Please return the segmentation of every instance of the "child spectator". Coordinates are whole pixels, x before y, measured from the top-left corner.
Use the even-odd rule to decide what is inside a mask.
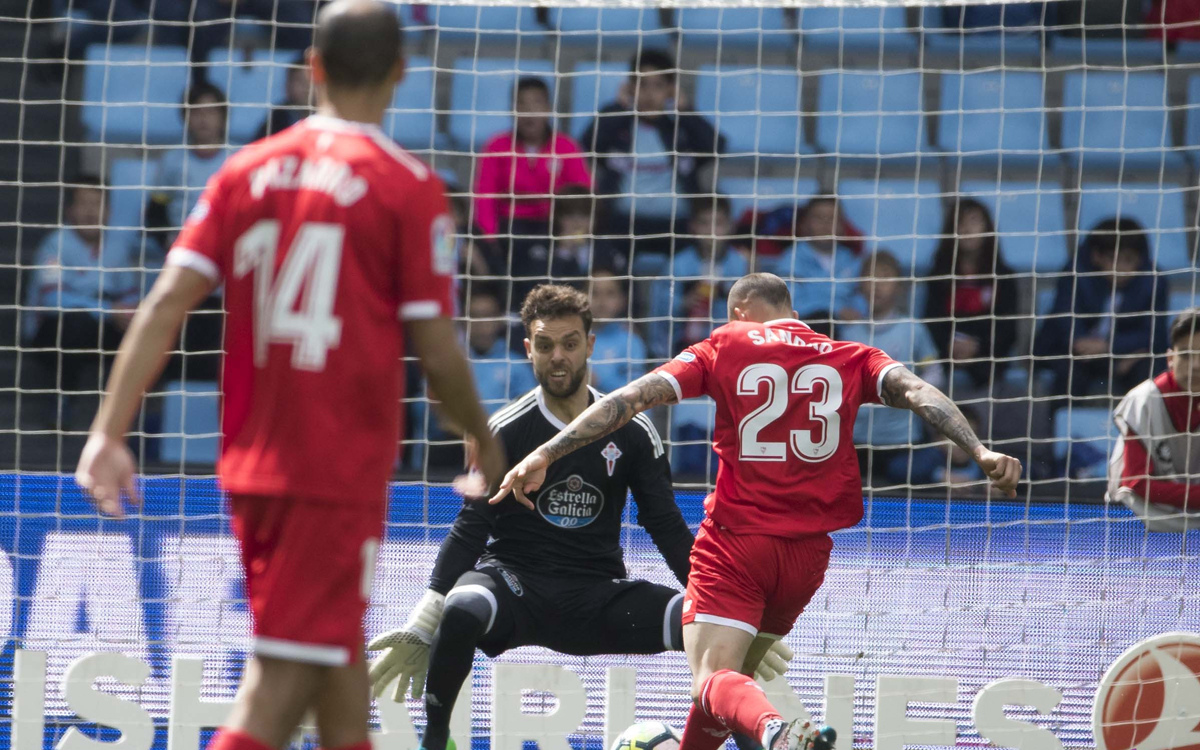
[[[285,101],[271,107],[255,136],[255,141],[277,133],[299,122],[312,113],[312,87],[308,72],[302,61],[297,61],[288,69],[285,85]]]
[[[894,359],[917,371],[922,378],[938,387],[944,382],[941,369],[936,363],[938,352],[928,331],[922,323],[913,319],[907,304],[906,285],[900,262],[888,251],[880,250],[867,257],[862,264],[864,277],[860,283],[862,296],[867,306],[866,320],[836,325],[838,338],[855,341],[877,347]],[[912,483],[923,484],[931,482],[936,469],[944,463],[944,452],[932,447],[915,447],[926,439],[923,424],[913,413],[875,405],[863,405],[854,427],[854,443],[873,449],[872,474],[894,484]]]
[[[924,316],[941,358],[952,362],[951,370],[957,382],[967,386],[990,388],[995,360],[1010,356],[1016,339],[1016,316],[1018,304],[1018,290],[1012,269],[1004,262],[992,218],[986,206],[974,199],[964,198],[959,200],[954,211],[948,214],[942,232],[943,237],[935,254],[927,288]]]
[[[791,248],[776,258],[761,258],[759,270],[772,272],[785,279],[791,279],[794,304],[801,319],[808,321],[860,319],[865,311],[854,301],[861,264],[859,257],[846,245],[841,242],[838,233],[839,222],[836,196],[816,196],[807,204],[797,222],[797,240]]]
[[[500,295],[493,287],[474,283],[468,302],[468,316],[465,323],[468,355],[481,401],[490,414],[514,398],[537,386],[529,362],[513,358],[506,334],[509,326]]]
[[[615,277],[610,270],[602,269],[594,272],[592,277],[590,306],[595,320],[593,349],[590,357],[591,381],[598,390],[605,393],[617,390],[646,372],[647,350],[645,342],[629,325],[629,301],[626,282]]]
[[[1083,242],[1073,262],[1058,281],[1054,304],[1035,339],[1034,354],[1041,366],[1053,374],[1053,393],[1081,397],[1095,391],[1104,396],[1125,392],[1150,377],[1155,355],[1165,353],[1167,342],[1165,320],[1168,304],[1167,283],[1154,272],[1145,231],[1135,220],[1113,218],[1098,223]]]
[[[579,146],[569,135],[553,130],[550,90],[541,78],[523,76],[515,85],[516,124],[512,130],[496,135],[484,145],[475,183],[475,221],[485,234],[544,235],[551,213],[551,198],[565,185],[576,185],[591,190],[592,178]]]
[[[1171,327],[1166,371],[1139,384],[1128,393],[1116,408],[1113,417],[1119,432],[1117,443],[1109,462],[1107,500],[1122,502],[1141,518],[1149,530],[1182,532],[1200,527],[1200,440],[1197,436],[1200,420],[1200,309],[1193,308],[1182,312]]]

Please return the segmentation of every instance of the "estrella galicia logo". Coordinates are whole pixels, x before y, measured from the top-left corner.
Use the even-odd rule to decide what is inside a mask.
[[[604,496],[598,488],[586,482],[578,475],[573,475],[543,490],[538,497],[537,504],[538,512],[550,523],[561,528],[580,528],[591,524],[600,514],[604,506]]]
[[[516,575],[505,569],[498,569],[501,576],[510,589],[516,596],[521,597],[523,594],[523,588],[519,580]]]

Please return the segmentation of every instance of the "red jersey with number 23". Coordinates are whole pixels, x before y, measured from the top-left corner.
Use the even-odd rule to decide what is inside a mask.
[[[452,275],[456,266],[454,230],[440,179],[424,164],[395,145],[377,127],[315,115],[232,156],[210,182],[169,253],[167,263],[191,268],[224,283],[226,317],[223,372],[222,448],[217,472],[226,491],[264,495],[292,495],[350,503],[382,503],[396,456],[401,427],[403,321],[452,315]]]
[[[706,511],[712,521],[736,533],[797,538],[854,526],[864,515],[861,479],[853,438],[854,420],[862,403],[879,403],[883,375],[899,364],[877,348],[857,343],[832,340],[793,318],[764,323],[733,322],[716,329],[708,339],[689,348],[655,371],[671,383],[680,401],[708,394],[717,403],[713,441],[719,461],[715,492],[705,500]]]

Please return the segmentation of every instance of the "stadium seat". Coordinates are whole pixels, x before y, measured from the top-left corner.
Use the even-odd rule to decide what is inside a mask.
[[[1115,184],[1094,182],[1081,185],[1077,227],[1081,241],[1097,223],[1113,217],[1135,219],[1146,229],[1150,237],[1150,247],[1158,271],[1169,271],[1189,268],[1191,264],[1187,233],[1195,224],[1186,220],[1185,194],[1183,186],[1166,184],[1159,187],[1151,183],[1135,188],[1122,188]]]
[[[697,77],[695,96],[695,110],[704,115],[726,139],[726,155],[751,155],[764,154],[795,155],[812,153],[811,147],[805,142],[800,119],[800,77],[794,69],[768,67],[719,70],[712,66],[703,66]]]
[[[1078,478],[1100,478],[1106,475],[1107,460],[1116,441],[1117,430],[1109,409],[1093,407],[1071,407],[1058,410],[1054,416],[1054,438],[1053,451],[1057,460],[1062,463],[1069,462],[1070,476]]]
[[[98,45],[87,48],[84,61],[81,117],[87,139],[99,143],[178,144],[183,140],[183,121],[180,109],[189,79],[187,52],[179,47],[152,47],[144,45]]]
[[[214,381],[175,381],[167,384],[163,404],[163,435],[160,441],[160,459],[166,462],[192,464],[212,464],[216,462],[220,431],[219,414],[219,385]]]
[[[988,27],[962,29],[956,26],[944,26],[944,9],[958,6],[939,6],[922,7],[921,35],[927,49],[931,52],[946,56],[958,56],[964,67],[975,67],[985,60],[991,62],[999,58],[1009,61],[1020,59],[1040,59],[1043,49],[1043,39],[1042,30],[1035,27],[1011,27],[1001,30]]]
[[[512,41],[517,36],[528,36],[530,44],[538,43],[547,28],[537,23],[533,7],[498,6],[429,5],[426,12],[429,22],[440,38],[458,40],[477,40],[484,43]]]
[[[1168,325],[1172,324],[1179,313],[1194,307],[1200,306],[1200,287],[1194,290],[1188,289],[1182,289],[1176,290],[1174,284],[1169,296],[1169,312]]]
[[[899,6],[883,7],[841,7],[803,6],[799,12],[799,23],[802,46],[866,54],[882,50],[886,53],[898,53],[917,50],[918,45],[917,38],[908,27],[905,8]]]
[[[155,163],[139,158],[125,158],[113,160],[108,180],[109,227],[117,229],[139,229],[143,227],[143,212],[147,199],[147,188],[153,180],[155,171]]]
[[[451,91],[451,111],[449,133],[459,147],[473,151],[494,135],[513,128],[514,86],[519,76],[536,76],[545,80],[550,89],[553,103],[555,94],[554,64],[547,60],[522,60],[464,57],[455,60]]]
[[[988,69],[961,73],[946,73],[941,76],[938,146],[947,153],[963,159],[980,160],[1015,159],[1036,163],[1049,146],[1044,103],[1044,77],[1038,72]]]
[[[435,113],[436,106],[435,91],[435,70],[431,58],[420,56],[410,56],[407,61],[405,77],[395,91],[391,105],[385,114],[383,125],[383,131],[404,147],[416,150],[428,150],[445,146],[445,137],[438,131]]]
[[[570,114],[563,117],[563,129],[578,138],[581,138],[601,109],[615,101],[621,87],[631,77],[628,62],[607,62],[583,61],[576,64],[575,70],[567,76],[571,83],[571,101]],[[584,144],[585,150],[589,144]]]
[[[1113,168],[1123,166],[1153,169],[1165,164],[1169,168],[1180,168],[1184,162],[1181,153],[1172,149],[1172,137],[1167,115],[1167,94],[1165,77],[1160,73],[1141,73],[1075,71],[1066,73],[1064,84],[1062,127],[1062,145],[1073,164]]]
[[[960,182],[959,192],[980,201],[989,208],[1001,239],[1002,258],[1017,272],[1055,272],[1065,268],[1069,257],[1062,185],[1048,180],[1043,182],[1011,180],[975,180]]]
[[[564,43],[581,43],[602,53],[608,45],[633,46],[664,46],[670,43],[672,34],[661,26],[659,10],[655,8],[589,7],[569,7],[551,9],[551,27],[557,28]]]
[[[819,84],[816,140],[819,148],[826,153],[848,156],[910,156],[929,151],[922,107],[921,73],[915,72],[886,73],[850,70],[821,74]]]
[[[1185,137],[1185,145],[1191,149],[1200,149],[1200,75],[1194,75],[1189,79],[1187,102]]]
[[[208,80],[225,92],[230,104],[228,138],[231,143],[244,144],[253,139],[268,114],[270,106],[284,99],[288,66],[299,63],[297,52],[275,53],[265,50],[256,50],[248,57],[240,50],[232,52],[227,50],[214,50],[210,57],[207,72]]]
[[[816,178],[803,177],[795,178],[773,178],[760,176],[744,178],[722,178],[718,184],[718,191],[729,198],[732,216],[735,222],[749,209],[754,208],[763,211],[787,205],[803,208],[812,197],[820,193],[819,183]]]
[[[1130,38],[1126,39],[1097,37],[1089,38],[1077,36],[1053,35],[1051,39],[1050,50],[1057,59],[1056,64],[1076,64],[1094,66],[1099,65],[1137,67],[1163,67],[1168,57],[1162,40]]]
[[[937,182],[924,180],[882,178],[878,180],[868,179],[845,179],[840,181],[837,188],[841,210],[865,237],[866,250],[886,249],[898,258],[905,275],[913,274],[922,275],[929,269],[942,227],[944,209]]]
[[[676,11],[682,35],[683,46],[702,45],[711,47],[740,46],[771,48],[785,47],[796,43],[798,33],[789,24],[782,8],[705,8],[683,7]]]

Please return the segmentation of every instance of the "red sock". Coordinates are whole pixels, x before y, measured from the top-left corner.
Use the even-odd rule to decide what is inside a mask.
[[[712,675],[704,685],[701,692],[701,707],[730,730],[760,740],[767,721],[782,718],[766,697],[763,691],[752,678],[730,670],[720,670]]]
[[[693,702],[682,736],[679,750],[718,750],[725,742],[732,732]]]
[[[207,750],[276,750],[265,743],[246,733],[222,727],[215,733],[208,746]]]

